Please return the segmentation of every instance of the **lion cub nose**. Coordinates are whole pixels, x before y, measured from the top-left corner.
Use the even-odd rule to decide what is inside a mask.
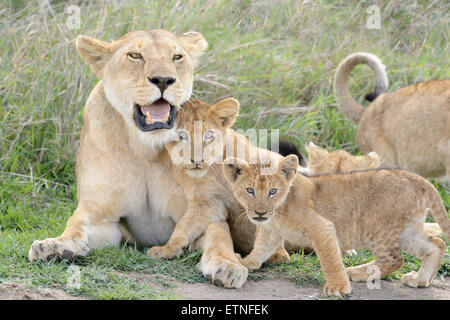
[[[157,76],[152,78],[148,77],[148,79],[149,81],[154,84],[160,89],[161,93],[163,93],[168,87],[174,83],[175,83],[176,79],[172,77],[163,77]]]
[[[256,210],[253,211],[257,214],[257,215],[261,217],[262,216],[266,214],[267,212],[267,210],[263,212],[260,212]]]
[[[197,160],[191,159],[191,163],[196,164],[194,165],[199,165],[203,163],[205,161],[203,159],[199,160]]]

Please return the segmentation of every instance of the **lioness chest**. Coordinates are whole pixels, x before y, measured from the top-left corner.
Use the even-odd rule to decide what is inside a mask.
[[[173,179],[172,172],[167,166],[157,162],[148,162],[146,167],[136,179],[136,201],[125,217],[127,227],[135,239],[140,243],[147,246],[165,244],[168,240],[174,229],[175,223],[184,212],[186,207],[186,199],[183,191]]]

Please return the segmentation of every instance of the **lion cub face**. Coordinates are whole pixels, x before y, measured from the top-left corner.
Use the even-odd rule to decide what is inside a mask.
[[[178,140],[166,144],[165,146],[170,155],[173,165],[184,170],[190,176],[196,178],[203,177],[207,172],[210,166],[215,163],[223,163],[224,145],[227,131],[234,123],[239,111],[239,102],[231,97],[218,102],[211,106],[197,99],[193,99],[184,104],[177,116],[176,128],[178,135]]]
[[[346,172],[376,168],[380,166],[381,162],[379,156],[374,152],[369,153],[368,155],[358,156],[354,156],[343,150],[337,150],[329,153],[327,150],[317,146],[311,141],[308,146],[308,150],[309,160],[307,169],[305,173],[312,174],[331,173]]]
[[[276,214],[276,210],[284,201],[289,191],[290,186],[296,174],[299,165],[297,156],[293,155],[289,155],[279,161],[278,170],[275,174],[267,175],[262,174],[262,164],[249,164],[243,160],[235,158],[226,158],[223,169],[225,176],[232,186],[233,193],[236,198],[245,209],[248,217],[250,221],[256,224],[268,221],[272,216]]]
[[[76,41],[78,51],[102,81],[106,97],[114,108],[120,112],[126,122],[132,127],[143,132],[154,131],[168,131],[159,129],[171,129],[174,125],[177,109],[190,98],[192,91],[194,64],[208,45],[201,34],[194,32],[189,32],[179,36],[163,30],[151,30],[130,32],[118,40],[110,43],[85,36],[79,36]]]

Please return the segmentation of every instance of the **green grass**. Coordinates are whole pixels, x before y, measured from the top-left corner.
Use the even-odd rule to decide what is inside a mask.
[[[281,134],[302,148],[310,140],[331,150],[343,148],[355,155],[361,153],[355,141],[355,125],[338,110],[332,91],[332,77],[337,65],[346,55],[358,51],[367,51],[378,55],[387,67],[390,81],[390,91],[419,81],[450,78],[448,55],[450,6],[440,1],[406,1],[398,4],[388,0],[381,5],[381,30],[369,30],[365,28],[369,3],[356,1],[317,1],[306,3],[299,1],[174,1],[105,2],[78,1],[81,11],[81,29],[72,31],[65,26],[67,18],[65,1],[52,1],[51,10],[40,10],[37,1],[9,1],[0,3],[0,281],[24,282],[31,286],[59,287],[74,295],[81,294],[96,298],[155,299],[176,298],[169,280],[172,276],[181,281],[205,281],[195,267],[201,255],[197,252],[188,253],[172,261],[150,260],[145,255],[145,249],[126,246],[95,251],[75,262],[82,272],[83,286],[78,290],[67,288],[68,264],[51,262],[30,264],[25,257],[33,240],[57,236],[76,206],[75,157],[82,121],[82,111],[88,95],[97,80],[75,49],[74,39],[80,33],[106,40],[116,39],[131,30],[162,28],[178,33],[194,30],[202,33],[209,42],[209,47],[196,72],[194,95],[211,103],[231,94],[241,102],[241,115],[234,128],[256,128],[279,129]],[[250,278],[259,279],[275,273],[291,278],[301,285],[323,283],[323,278],[317,258],[313,255],[295,254],[290,263],[265,267],[261,272],[251,273]],[[366,67],[356,67],[351,79],[351,93],[361,102],[363,97],[374,86],[374,74]],[[399,279],[401,273],[418,268],[419,260],[405,254],[405,266],[387,279]],[[344,258],[347,266],[369,262],[372,257],[368,251],[360,251],[357,256]],[[450,190],[435,183],[448,210],[450,206]],[[140,274],[162,274],[168,278],[148,278],[141,282],[131,276],[132,272]],[[449,276],[449,248],[438,275]],[[279,114],[280,109],[302,107],[290,114]]]

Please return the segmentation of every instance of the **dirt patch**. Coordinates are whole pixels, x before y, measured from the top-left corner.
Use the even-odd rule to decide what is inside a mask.
[[[191,283],[181,282],[171,279],[165,279],[175,286],[174,290],[179,298],[191,300],[281,300],[308,300],[329,299],[329,297],[323,296],[319,285],[300,287],[296,285],[290,280],[276,278],[267,280],[250,280],[240,289],[228,289],[220,288],[208,283]],[[397,281],[393,282],[385,281],[380,281],[380,289],[369,289],[365,283],[352,282],[353,293],[346,299],[353,300],[450,300],[450,276],[443,279],[434,279],[430,287],[417,289],[410,288]],[[87,297],[71,296],[61,289],[50,288],[32,289],[23,284],[3,283],[0,287],[0,300],[74,300],[87,299]],[[160,275],[154,275],[130,273],[129,277],[140,279],[146,278],[150,282],[154,283],[155,278],[160,278]]]
[[[68,295],[64,290],[53,288],[48,288],[32,289],[23,284],[11,283],[2,283],[0,286],[0,300],[78,300],[87,299],[82,297],[77,297]]]
[[[260,280],[256,281],[250,280],[240,289],[225,289],[216,287],[210,284],[202,283],[186,284],[188,283],[179,283],[176,292],[184,299],[227,299],[243,300],[247,299],[254,300],[282,299],[291,300],[308,300],[329,299],[329,297],[323,296],[321,292],[321,285],[314,286],[300,287],[296,285],[291,281],[283,279],[272,279],[270,280]],[[353,293],[346,299],[353,300],[445,300],[450,300],[450,277],[446,277],[445,280],[435,279],[429,288],[420,288],[418,289],[407,287],[400,282],[380,281],[380,289],[369,289],[365,283],[352,282]]]

